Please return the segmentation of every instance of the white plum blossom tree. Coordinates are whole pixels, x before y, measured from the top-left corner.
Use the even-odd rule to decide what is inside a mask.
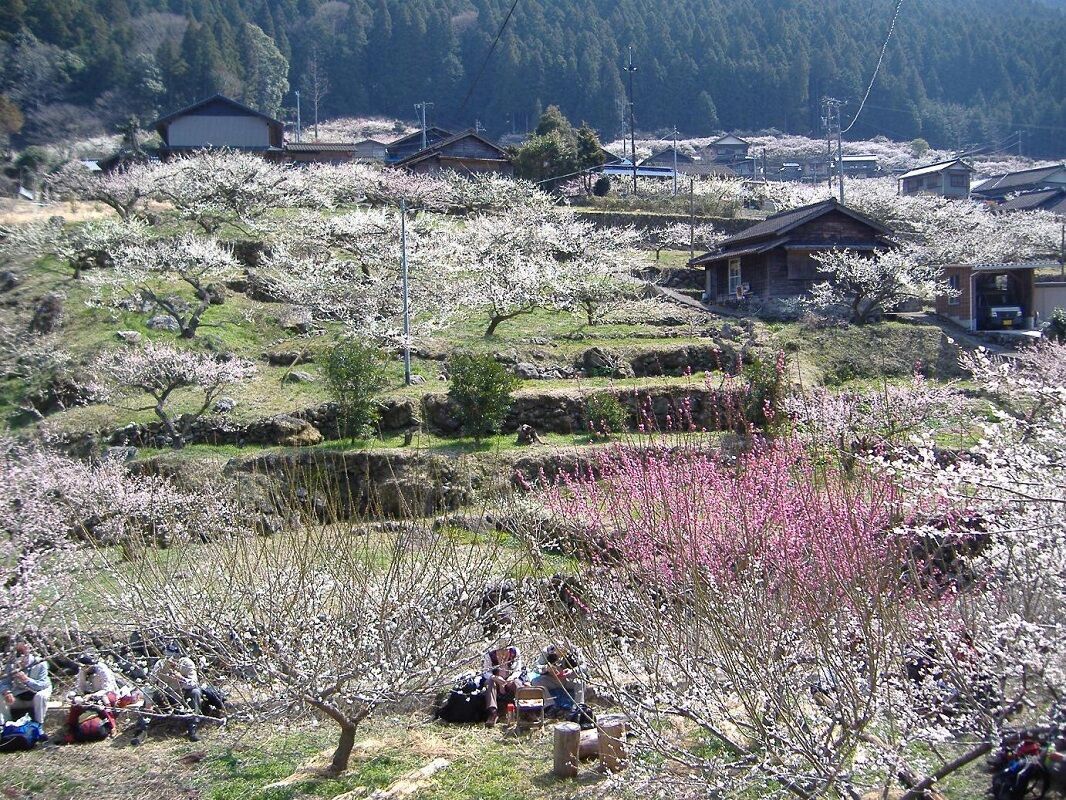
[[[685,223],[679,222],[646,230],[641,238],[645,244],[655,251],[657,262],[663,249],[684,250],[689,248],[690,242],[697,250],[706,251],[713,249],[725,236],[709,224],[702,224],[691,226]]]
[[[223,487],[207,484],[194,492],[183,490],[160,476],[131,474],[121,462],[109,458],[93,464],[64,455],[51,447],[0,436],[0,480],[5,488],[0,504],[0,631],[10,636],[30,625],[41,625],[46,614],[58,615],[54,607],[70,597],[71,584],[96,567],[93,545],[122,545],[127,555],[140,545],[208,540],[233,534],[239,527],[238,509]]]
[[[254,154],[224,150],[207,150],[186,158],[176,159],[159,167],[155,193],[158,198],[172,205],[180,218],[198,224],[207,235],[214,235],[227,225],[249,234],[249,228],[276,209],[298,207],[310,202],[305,183],[294,169],[276,165]]]
[[[144,238],[145,225],[137,220],[122,220],[102,219],[67,225],[61,220],[31,223],[6,229],[3,233],[3,250],[10,255],[22,255],[37,259],[52,257],[71,270],[74,279],[80,279],[86,270],[95,269],[107,270],[113,266],[117,251]]]
[[[383,235],[380,242],[371,242],[367,237],[360,240],[366,251],[354,260],[345,257],[346,253],[335,254],[322,239],[276,239],[260,264],[260,274],[271,283],[274,292],[285,301],[309,310],[315,319],[342,323],[350,332],[374,339],[389,339],[397,333],[402,306],[402,293],[399,285],[397,263],[388,263],[374,247],[393,248],[393,243]],[[361,245],[353,240],[346,245],[349,254]],[[412,301],[417,308],[418,295],[415,291]]]
[[[623,275],[636,261],[630,250],[634,242],[634,233],[598,230],[590,224],[577,221],[567,210],[546,211],[529,207],[518,207],[504,213],[471,217],[456,231],[453,239],[439,239],[431,243],[437,254],[426,261],[442,271],[435,287],[441,312],[454,314],[461,309],[479,311],[489,318],[485,336],[492,336],[500,323],[539,309],[562,310],[571,307],[582,287],[593,287],[598,279]]]
[[[216,241],[192,234],[181,234],[173,237],[157,238],[143,237],[127,242],[113,253],[114,268],[93,273],[90,280],[100,288],[109,288],[113,293],[140,294],[177,322],[181,338],[194,338],[208,308],[221,297],[221,283],[238,275],[238,265],[230,250]],[[192,302],[166,291],[174,281],[192,288]]]
[[[115,211],[123,221],[147,217],[147,204],[156,192],[164,171],[158,166],[145,163],[137,163],[104,174],[93,172],[79,162],[70,162],[49,178],[49,184],[58,196],[71,196],[80,200],[100,202]]]
[[[827,280],[814,285],[811,290],[811,302],[818,309],[830,309],[836,306],[846,306],[851,322],[862,325],[880,312],[908,299],[931,300],[939,294],[948,294],[952,291],[942,276],[940,268],[924,260],[920,255],[906,248],[865,253],[848,250],[832,250],[814,254],[813,258],[819,262],[821,272],[827,276]]]
[[[150,342],[140,348],[109,351],[98,358],[93,366],[100,380],[100,393],[115,402],[131,388],[151,397],[154,403],[134,410],[151,411],[159,418],[174,447],[181,447],[190,425],[210,408],[215,399],[227,386],[246,380],[254,374],[255,368],[251,362],[236,358],[220,358],[210,354],[177,348],[170,345]],[[194,399],[189,409],[176,418],[174,407],[180,400],[175,395],[181,390],[189,390]]]
[[[144,563],[144,570],[108,598],[121,624],[147,635],[178,635],[227,674],[249,677],[238,686],[239,715],[268,724],[309,715],[334,722],[339,739],[325,773],[335,775],[347,770],[359,727],[377,708],[422,695],[449,682],[457,671],[475,664],[488,643],[479,616],[487,587],[514,564],[518,554],[493,545],[471,547],[424,521],[395,521],[387,527],[365,527],[359,519],[335,524],[310,523],[296,534],[232,539],[218,544],[209,559],[191,549],[174,548],[168,559]]]

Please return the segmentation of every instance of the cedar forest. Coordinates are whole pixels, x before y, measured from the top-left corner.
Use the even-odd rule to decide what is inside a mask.
[[[486,58],[511,4],[501,0],[6,0],[0,10],[0,92],[25,116],[22,145],[113,128],[135,114],[143,123],[218,91],[272,113],[286,113],[294,103],[293,89],[310,96],[318,83],[323,117],[359,114],[411,118],[416,101],[433,101],[432,122],[459,129],[480,121],[492,135],[529,129],[545,106],[556,104],[574,120],[586,120],[609,140],[623,129],[627,50],[634,47],[637,128],[648,131],[676,126],[688,135],[701,136],[719,128],[820,134],[820,99],[827,94],[850,99],[849,116],[858,105],[891,17],[894,0],[553,0],[518,4],[491,58]],[[1066,87],[1061,67],[1066,53],[1066,16],[1050,4],[1027,0],[909,0],[854,137],[924,138],[938,148],[1000,142],[1020,130],[1026,155],[1055,157],[1066,132]]]

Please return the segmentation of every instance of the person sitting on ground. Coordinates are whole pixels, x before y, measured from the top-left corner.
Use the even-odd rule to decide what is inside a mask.
[[[199,741],[198,724],[201,713],[202,693],[195,664],[188,656],[183,655],[177,642],[168,642],[164,648],[163,654],[149,672],[144,709],[147,713],[141,716],[132,744],[136,746],[145,740],[150,714],[160,707],[169,709],[184,708],[192,712],[187,723],[187,736],[190,741]]]
[[[73,689],[67,697],[81,705],[116,705],[119,691],[118,681],[114,672],[107,664],[100,660],[99,655],[92,651],[85,651],[76,658],[79,668]]]
[[[26,641],[19,641],[15,646],[14,654],[6,666],[0,680],[0,723],[16,720],[15,711],[31,710],[33,720],[43,725],[52,688],[47,661],[35,655]]]
[[[101,660],[97,653],[90,650],[79,654],[75,659],[79,666],[73,689],[66,695],[70,705],[67,718],[65,742],[86,741],[85,735],[81,731],[82,723],[98,714],[106,727],[100,728],[101,734],[97,737],[95,728],[100,724],[94,722],[93,738],[105,738],[113,732],[114,712],[117,706],[120,692],[117,678],[113,670]]]
[[[562,709],[585,703],[586,670],[584,661],[578,649],[564,644],[550,644],[540,654],[534,666],[537,674],[530,683],[534,686],[542,686],[549,696],[549,704]]]
[[[498,717],[498,702],[500,697],[514,694],[517,688],[522,682],[523,669],[519,649],[515,646],[502,645],[486,652],[484,659],[483,675],[485,687],[486,708],[488,713],[486,723],[490,728],[496,724]]]

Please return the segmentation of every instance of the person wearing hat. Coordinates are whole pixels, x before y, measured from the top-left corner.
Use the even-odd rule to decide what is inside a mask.
[[[108,665],[101,661],[98,655],[92,651],[86,651],[77,656],[76,660],[79,665],[79,669],[73,690],[70,694],[71,699],[80,701],[80,704],[104,704],[113,705],[118,693],[118,682],[114,672]]]
[[[179,645],[175,642],[168,642],[164,648],[162,657],[155,663],[149,673],[144,709],[149,712],[160,706],[171,707],[183,705],[193,713],[187,724],[187,736],[190,741],[200,741],[197,729],[201,709],[202,693],[195,664],[190,657],[182,655]],[[142,716],[131,744],[138,745],[144,741],[149,721],[149,716]]]
[[[33,719],[43,725],[52,688],[47,661],[33,654],[27,642],[20,641],[16,644],[13,656],[6,666],[0,680],[0,723],[10,721],[14,718],[13,712],[27,709],[31,710]]]
[[[586,666],[579,650],[566,644],[553,644],[548,645],[541,653],[534,666],[537,674],[530,683],[534,686],[543,686],[549,696],[549,704],[565,708],[585,703]]]

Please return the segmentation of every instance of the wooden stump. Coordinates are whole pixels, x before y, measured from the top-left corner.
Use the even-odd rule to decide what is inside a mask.
[[[599,754],[598,731],[594,728],[581,731],[579,749],[579,760],[586,760],[597,759]]]
[[[626,719],[624,715],[603,715],[596,718],[596,723],[599,734],[599,749],[601,765],[604,770],[613,773],[621,772],[627,767],[626,740]]]
[[[553,773],[559,778],[576,778],[578,773],[578,763],[581,729],[577,723],[563,722],[554,726],[553,759]]]

